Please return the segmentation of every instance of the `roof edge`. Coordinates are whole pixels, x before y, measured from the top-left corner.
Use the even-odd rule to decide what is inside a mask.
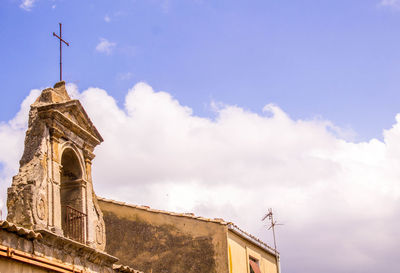
[[[137,270],[125,265],[118,264],[114,264],[113,267],[114,270],[118,272],[125,273],[144,273],[141,271]]]
[[[108,199],[97,196],[97,200],[101,201],[127,207],[135,208],[155,213],[167,214],[168,215],[180,217],[189,218],[202,221],[215,223],[227,226],[228,224],[229,223],[220,218],[215,218],[213,219],[200,216],[196,216],[192,213],[179,213],[167,211],[163,210],[153,209],[148,206],[135,205],[126,203],[125,202],[117,201],[110,199]]]
[[[228,224],[228,229],[233,232],[237,235],[247,240],[264,250],[268,252],[268,253],[278,257],[280,256],[280,253],[275,249],[270,246],[256,237],[239,228],[238,226],[231,222],[229,223]]]
[[[279,257],[279,252],[262,241],[256,237],[246,232],[233,223],[232,222],[228,222],[220,218],[216,218],[212,219],[199,216],[196,216],[192,213],[177,213],[163,210],[153,209],[148,206],[134,205],[123,202],[96,196],[98,201],[102,201],[107,203],[111,203],[116,205],[129,207],[151,212],[164,214],[174,216],[189,218],[202,221],[215,223],[227,226],[229,230],[233,232],[237,235],[246,240],[266,251],[270,254]]]

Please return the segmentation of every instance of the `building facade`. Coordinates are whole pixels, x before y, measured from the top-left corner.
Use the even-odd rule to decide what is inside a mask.
[[[243,272],[252,273],[279,273],[279,253],[274,249],[270,247],[258,239],[244,231],[232,223],[229,223],[227,237],[228,243],[229,273],[239,273]]]
[[[121,202],[99,198],[99,205],[103,212],[106,228],[106,251],[119,258],[124,264],[131,265],[145,272],[193,273],[197,272],[218,273],[279,273],[279,253],[258,239],[242,230],[232,223],[226,222],[221,219],[210,219],[196,216],[190,213],[182,214],[153,209],[146,206],[139,206],[131,205]],[[118,229],[112,228],[118,226]]]

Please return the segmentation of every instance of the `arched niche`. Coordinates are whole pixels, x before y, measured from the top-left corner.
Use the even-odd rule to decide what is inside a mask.
[[[68,147],[63,150],[61,158],[61,171],[60,196],[61,206],[62,228],[65,236],[80,242],[84,243],[85,237],[86,214],[84,213],[85,195],[85,182],[83,178],[83,167],[77,153],[72,148]]]
[[[61,159],[62,170],[61,175],[61,183],[69,181],[73,181],[75,180],[82,179],[82,170],[81,165],[76,153],[73,149],[69,148],[67,148],[63,151]]]

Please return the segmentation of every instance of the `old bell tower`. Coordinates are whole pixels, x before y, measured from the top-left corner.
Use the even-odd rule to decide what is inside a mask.
[[[94,157],[93,149],[104,140],[90,120],[79,101],[70,99],[65,87],[65,82],[61,81],[52,88],[46,88],[32,105],[29,114],[29,122],[26,134],[24,152],[20,162],[19,173],[13,177],[12,185],[8,190],[7,206],[8,210],[7,221],[37,230],[45,230],[100,250],[104,250],[105,244],[105,230],[103,216],[94,193],[91,174],[91,165]]]

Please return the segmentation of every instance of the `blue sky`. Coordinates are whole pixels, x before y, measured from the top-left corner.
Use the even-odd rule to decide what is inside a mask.
[[[277,231],[284,272],[368,273],[377,272],[397,273],[399,242],[400,212],[400,144],[400,95],[400,0],[301,0],[296,1],[148,0],[79,1],[73,0],[1,0],[0,5],[0,208],[4,213],[7,189],[18,170],[18,161],[22,153],[29,107],[42,89],[58,81],[59,47],[51,32],[58,32],[58,23],[63,22],[63,36],[71,45],[63,48],[64,77],[70,94],[79,99],[105,140],[95,151],[93,177],[96,193],[104,197],[174,211],[191,212],[208,217],[220,217],[234,222],[271,245],[271,239],[260,220],[268,207],[274,208],[278,221],[285,224]],[[350,140],[333,133],[331,123],[356,136]]]
[[[0,104],[0,120],[7,120],[14,116],[20,103],[32,88],[51,87],[58,79],[58,42],[51,34],[58,29],[58,22],[62,22],[64,38],[72,44],[69,48],[64,47],[64,80],[77,84],[81,90],[91,86],[104,88],[122,104],[127,90],[139,81],[145,81],[155,89],[169,92],[183,104],[191,107],[198,116],[213,116],[209,106],[210,100],[236,105],[259,113],[267,103],[276,103],[294,119],[310,119],[322,117],[341,127],[354,130],[357,135],[356,140],[367,140],[374,137],[381,138],[382,129],[391,128],[396,113],[400,112],[399,78],[400,66],[400,14],[398,1],[363,0],[305,1],[202,1],[153,0],[145,1],[74,1],[43,0],[27,1],[5,0],[0,3],[0,77],[2,92]],[[105,42],[102,52],[95,49],[101,41]]]

